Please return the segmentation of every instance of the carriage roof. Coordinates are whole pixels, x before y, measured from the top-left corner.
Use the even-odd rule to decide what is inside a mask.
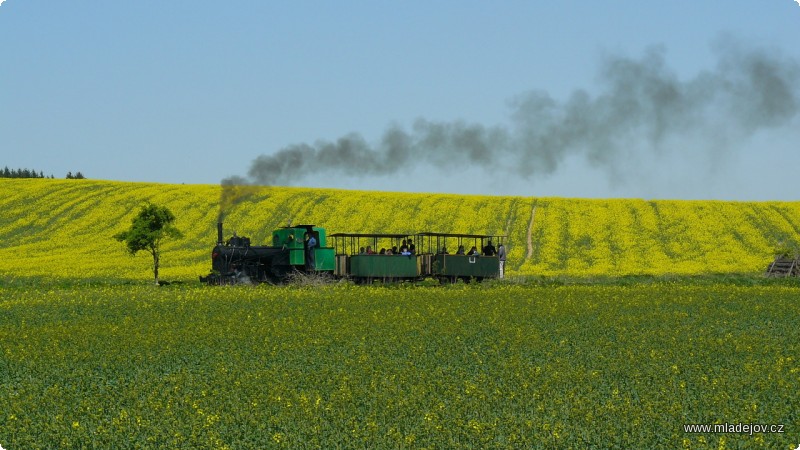
[[[506,238],[506,235],[490,235],[474,234],[452,233],[425,232],[424,232],[415,234],[418,236],[429,237],[458,238],[484,239],[487,238]]]
[[[415,235],[412,233],[351,233],[335,233],[329,235],[330,237],[357,238],[388,238],[397,239],[409,237]]]

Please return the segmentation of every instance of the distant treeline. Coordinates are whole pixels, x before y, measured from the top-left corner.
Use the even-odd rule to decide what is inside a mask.
[[[54,179],[54,175],[45,176],[43,172],[29,169],[10,169],[6,166],[0,173],[0,177],[5,178],[45,178]],[[66,174],[66,179],[85,179],[85,176],[79,171],[74,174],[71,171]]]

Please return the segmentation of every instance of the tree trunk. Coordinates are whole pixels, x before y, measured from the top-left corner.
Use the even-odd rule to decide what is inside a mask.
[[[154,250],[152,254],[153,254],[154,260],[154,265],[153,267],[154,271],[155,285],[159,287],[159,277],[158,273],[159,265],[159,258],[158,251]]]

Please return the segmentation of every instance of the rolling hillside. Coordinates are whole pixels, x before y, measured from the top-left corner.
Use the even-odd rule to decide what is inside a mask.
[[[274,227],[284,225],[290,218],[296,223],[315,223],[333,232],[411,232],[424,231],[508,234],[509,266],[511,275],[588,275],[760,273],[772,259],[775,246],[780,240],[800,240],[800,202],[651,201],[620,199],[604,200],[396,193],[297,188],[266,187],[253,189],[249,196],[225,213],[226,235],[234,230],[251,237],[254,243],[263,243]],[[219,213],[220,187],[216,185],[177,185],[86,180],[0,179],[0,276],[44,276],[95,279],[150,279],[150,257],[143,254],[132,259],[112,236],[129,226],[131,220],[145,200],[168,206],[175,213],[185,238],[165,244],[161,273],[164,279],[195,279],[209,270],[209,252],[216,238],[215,224]]]

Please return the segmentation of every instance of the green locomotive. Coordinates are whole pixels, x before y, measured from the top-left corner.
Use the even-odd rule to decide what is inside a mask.
[[[249,238],[234,235],[223,243],[223,223],[217,223],[217,243],[211,252],[212,270],[208,276],[200,277],[201,282],[212,284],[231,284],[253,282],[266,282],[281,283],[292,273],[333,273],[334,265],[334,249],[327,246],[327,238],[325,229],[311,225],[298,225],[279,228],[272,233],[272,245],[251,245]]]

